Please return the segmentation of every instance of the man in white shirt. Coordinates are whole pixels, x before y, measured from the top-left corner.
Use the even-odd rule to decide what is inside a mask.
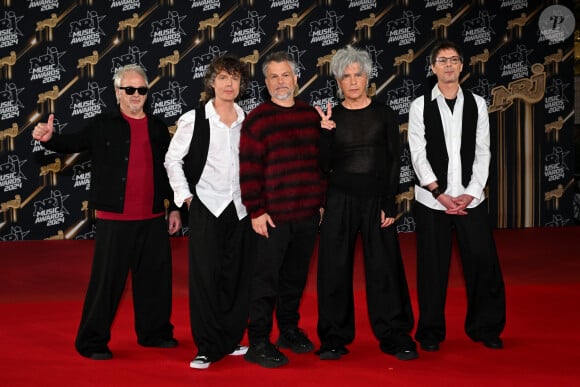
[[[415,188],[415,215],[417,242],[417,281],[419,304],[419,320],[415,337],[424,351],[437,351],[446,334],[444,311],[452,246],[453,230],[457,237],[467,292],[467,310],[465,322],[465,332],[473,341],[482,342],[487,348],[500,349],[504,347],[500,336],[505,326],[506,313],[504,284],[485,200],[484,190],[488,177],[491,154],[490,145],[489,122],[486,103],[482,98],[459,86],[459,77],[464,63],[460,47],[451,41],[444,40],[436,43],[431,52],[431,68],[438,81],[434,88],[412,102],[409,114],[409,143],[413,166],[419,183]]]
[[[249,282],[248,241],[250,228],[246,209],[241,200],[239,177],[239,146],[241,125],[245,115],[243,111],[235,102],[247,83],[247,73],[243,64],[235,57],[228,55],[215,59],[207,69],[204,81],[206,102],[204,107],[189,111],[179,118],[176,130],[165,158],[165,165],[174,194],[175,204],[180,207],[185,203],[189,211],[189,292],[191,329],[198,351],[196,356],[190,363],[190,368],[205,369],[228,354],[244,355],[248,348],[239,344],[247,325],[249,292]]]

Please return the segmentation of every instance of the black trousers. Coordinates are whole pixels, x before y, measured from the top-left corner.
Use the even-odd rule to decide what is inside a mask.
[[[189,300],[191,329],[194,341],[198,349],[198,354],[207,356],[210,361],[217,361],[233,351],[240,342],[246,329],[248,317],[250,264],[249,259],[249,236],[250,228],[247,216],[239,221],[233,202],[216,218],[198,199],[194,198],[191,203],[189,213],[190,236],[189,241]]]
[[[250,316],[248,330],[249,339],[251,344],[270,340],[270,336],[273,325],[273,314],[275,310],[278,327],[280,331],[297,327],[300,318],[299,307],[309,271],[309,265],[316,240],[318,230],[319,214],[303,221],[285,224],[277,224],[275,228],[268,227],[269,239],[253,233],[256,243],[256,255],[250,290]]]
[[[367,304],[370,322],[373,332],[386,352],[395,353],[403,348],[407,349],[415,348],[409,333],[413,327],[414,321],[408,288],[401,255],[397,232],[394,225],[386,228],[380,228],[380,199],[355,197],[336,190],[329,189],[327,196],[327,205],[321,226],[317,280],[318,294],[318,332],[322,349],[343,346],[351,343],[355,336],[354,300],[353,295],[353,269],[355,244],[360,231],[363,246]]]
[[[135,318],[135,326],[138,342],[143,345],[155,345],[158,341],[173,337],[173,326],[170,322],[172,307],[172,271],[171,252],[166,222],[162,216],[151,220],[125,221],[97,220],[96,225],[97,229],[91,274],[75,345],[78,352],[86,356],[92,353],[106,351],[111,335],[110,329],[123,293],[129,271],[131,272],[133,298]]]
[[[450,261],[452,253],[453,229],[457,237],[467,296],[467,311],[465,321],[465,333],[476,342],[485,338],[499,337],[505,327],[506,315],[505,287],[487,210],[484,204],[468,210],[467,216],[448,215],[443,211],[433,210],[417,202],[415,206],[415,212],[417,243],[417,284],[419,304],[419,318],[416,339],[421,342],[443,342],[446,336],[445,318],[444,311],[446,299]]]

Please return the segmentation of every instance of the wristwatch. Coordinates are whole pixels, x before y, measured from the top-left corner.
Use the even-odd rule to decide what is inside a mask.
[[[430,191],[433,197],[436,199],[441,195],[441,190],[440,192],[439,187],[437,187],[435,188]]]

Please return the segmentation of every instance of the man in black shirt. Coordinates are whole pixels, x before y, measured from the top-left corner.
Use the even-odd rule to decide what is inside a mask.
[[[318,269],[318,334],[322,343],[318,354],[322,360],[336,360],[348,352],[346,346],[353,341],[355,332],[353,292],[353,265],[356,237],[360,230],[363,244],[368,312],[373,331],[380,343],[381,350],[401,360],[417,359],[416,345],[410,336],[414,321],[397,233],[394,225],[396,213],[395,202],[399,172],[399,142],[397,120],[392,109],[371,99],[367,94],[368,80],[372,65],[370,57],[366,51],[348,46],[336,52],[331,63],[331,70],[337,81],[344,100],[333,110],[329,105],[326,113],[317,107],[322,120],[321,125],[324,129],[321,137],[320,158],[321,168],[329,177],[326,206],[321,228]]]
[[[118,108],[94,118],[78,131],[62,134],[54,133],[54,114],[50,115],[47,122],[38,122],[31,135],[48,149],[62,153],[88,152],[92,162],[89,207],[96,210],[96,236],[93,263],[75,346],[80,355],[93,360],[109,360],[114,356],[108,345],[111,338],[111,328],[124,292],[127,276],[131,273],[135,328],[138,344],[147,347],[173,348],[179,344],[173,336],[174,327],[170,321],[172,306],[172,260],[169,236],[181,229],[181,218],[177,207],[171,204],[166,221],[164,200],[169,197],[171,190],[163,164],[170,138],[166,125],[158,118],[143,111],[150,85],[144,68],[131,63],[116,70],[113,81]]]

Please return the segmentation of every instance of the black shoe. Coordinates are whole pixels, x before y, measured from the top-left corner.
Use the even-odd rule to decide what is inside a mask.
[[[208,358],[207,356],[198,354],[190,363],[190,368],[197,369],[208,369],[211,363]]]
[[[170,338],[168,339],[164,339],[160,341],[159,342],[156,346],[156,347],[161,348],[174,348],[178,346],[178,341],[174,338]]]
[[[493,349],[501,349],[503,348],[503,344],[502,340],[498,337],[490,337],[492,338],[488,338],[482,339],[480,340],[485,347]]]
[[[396,352],[394,356],[399,360],[405,361],[417,359],[419,357],[417,352],[418,351],[409,349],[405,349],[398,352]]]
[[[320,359],[321,360],[338,360],[340,359],[342,355],[348,354],[349,352],[347,348],[343,346],[335,348],[326,348],[324,349],[322,348],[314,353],[318,355]]]
[[[174,348],[178,346],[178,341],[174,338],[170,338],[166,339],[151,340],[150,342],[144,343],[139,342],[140,345],[146,347],[167,348]]]
[[[281,352],[280,352],[276,346],[269,342],[260,342],[262,343],[252,344],[243,358],[248,361],[259,365],[266,368],[276,368],[284,365],[288,363],[288,358]]]
[[[106,345],[104,348],[100,348],[91,352],[87,351],[81,351],[77,349],[78,353],[82,356],[88,358],[92,360],[108,360],[112,359],[113,355],[112,353]]]
[[[421,349],[428,352],[434,352],[439,351],[440,348],[439,343],[435,342],[421,342],[420,345]]]
[[[308,338],[302,330],[298,328],[292,328],[281,333],[276,343],[279,347],[283,348],[287,348],[291,350],[296,353],[305,353],[310,352],[314,350],[314,345]]]
[[[108,351],[100,352],[94,352],[87,355],[89,356],[85,356],[92,360],[108,360],[112,359],[113,355],[111,351],[107,350]]]
[[[379,346],[382,351],[387,354],[394,356],[400,360],[412,360],[418,358],[418,354],[416,350],[416,343],[407,335],[401,335],[399,336],[394,336],[389,339],[381,340]]]

